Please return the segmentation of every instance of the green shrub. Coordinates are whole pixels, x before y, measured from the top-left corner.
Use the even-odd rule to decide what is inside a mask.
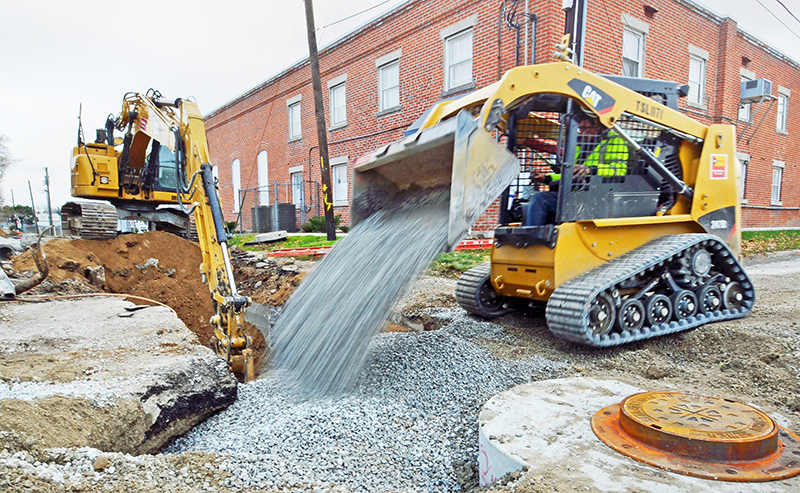
[[[327,231],[325,217],[323,216],[314,216],[309,218],[307,222],[302,225],[301,228],[304,232],[316,232],[323,233]],[[341,220],[341,215],[335,215],[334,220],[335,227],[338,228]]]

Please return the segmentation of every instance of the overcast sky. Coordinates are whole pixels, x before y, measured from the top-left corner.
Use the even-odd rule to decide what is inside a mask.
[[[10,204],[12,188],[16,204],[30,205],[27,181],[31,182],[37,209],[45,209],[44,167],[50,168],[52,201],[54,208],[69,200],[69,158],[76,143],[80,103],[86,140],[94,141],[94,129],[102,127],[108,113],[118,114],[123,93],[130,91],[144,92],[152,87],[169,97],[195,97],[202,111],[208,113],[308,55],[303,0],[141,0],[134,2],[87,0],[0,0],[0,132],[9,138],[11,155],[20,161],[3,177],[2,192],[6,204]],[[776,0],[703,0],[698,2],[719,15],[734,17],[740,27],[800,62],[800,37],[800,25]],[[320,48],[403,2],[399,0],[313,0]],[[800,17],[800,0],[781,0],[796,16]],[[374,6],[378,7],[333,26],[323,27]],[[756,2],[760,1],[780,18],[780,22]],[[589,8],[601,0],[589,0]]]

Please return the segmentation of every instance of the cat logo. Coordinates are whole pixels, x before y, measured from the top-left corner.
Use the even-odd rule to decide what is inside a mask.
[[[616,101],[601,89],[594,86],[579,79],[573,79],[568,82],[568,86],[577,94],[592,108],[600,115],[610,112]]]
[[[581,95],[592,107],[596,107],[598,103],[602,100],[602,96],[599,95],[596,90],[595,91],[591,85],[587,85],[584,89]]]

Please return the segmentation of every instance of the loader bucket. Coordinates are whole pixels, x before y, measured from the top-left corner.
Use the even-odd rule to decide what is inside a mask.
[[[463,110],[456,116],[357,159],[354,165],[353,196],[350,225],[354,226],[387,204],[398,192],[414,187],[426,189],[450,187],[448,242],[450,250],[456,246],[483,212],[490,206],[519,173],[519,165],[516,157],[501,146],[479,124],[479,120]]]

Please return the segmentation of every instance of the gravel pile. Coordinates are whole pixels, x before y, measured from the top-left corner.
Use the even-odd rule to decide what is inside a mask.
[[[373,339],[366,365],[358,377],[355,391],[348,396],[304,401],[291,391],[280,373],[273,373],[251,384],[240,386],[238,402],[167,446],[164,453],[213,452],[231,456],[219,465],[233,475],[225,485],[234,488],[262,488],[330,483],[355,491],[457,491],[477,485],[477,417],[480,406],[494,394],[524,382],[563,376],[566,365],[537,357],[515,360],[499,360],[480,347],[481,339],[503,340],[506,336],[498,325],[469,319],[462,310],[434,309],[429,314],[447,322],[441,330],[432,332],[380,334]]]

